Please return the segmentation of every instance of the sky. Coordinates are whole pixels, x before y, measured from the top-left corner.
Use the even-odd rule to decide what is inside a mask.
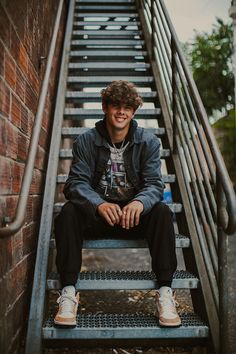
[[[216,21],[216,17],[219,17],[225,21],[229,22],[231,19],[228,14],[231,3],[231,0],[163,0],[167,8],[178,37],[181,42],[189,41],[194,38],[194,28],[199,32],[207,31],[205,32],[211,32],[212,26]]]

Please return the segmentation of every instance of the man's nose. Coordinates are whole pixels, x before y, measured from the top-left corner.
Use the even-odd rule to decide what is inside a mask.
[[[118,109],[118,113],[120,114],[124,114],[125,112],[125,110],[123,106],[119,106]]]

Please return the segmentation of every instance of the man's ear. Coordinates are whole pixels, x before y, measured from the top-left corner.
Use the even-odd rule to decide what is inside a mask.
[[[104,103],[102,103],[102,109],[105,114],[107,113],[107,105]]]

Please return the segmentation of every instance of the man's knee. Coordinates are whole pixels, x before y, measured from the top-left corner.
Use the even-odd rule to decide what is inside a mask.
[[[167,216],[171,217],[173,216],[173,212],[171,210],[168,205],[162,202],[159,202],[155,204],[152,209],[152,213],[156,214],[157,215]]]

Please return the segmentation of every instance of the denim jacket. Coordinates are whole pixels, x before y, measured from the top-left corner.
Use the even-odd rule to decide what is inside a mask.
[[[88,131],[78,136],[73,144],[73,159],[68,178],[64,188],[64,194],[66,198],[78,206],[82,208],[86,215],[91,215],[95,216],[97,206],[105,201],[94,189],[99,182],[106,167],[110,155],[110,151],[107,140],[98,132],[96,128],[93,128]],[[159,139],[154,135],[149,133],[143,128],[137,127],[132,136],[129,144],[124,153],[124,164],[128,178],[135,188],[136,193],[133,199],[142,202],[144,207],[143,214],[147,214],[155,204],[163,199],[163,192],[164,186],[161,176],[160,143]]]

